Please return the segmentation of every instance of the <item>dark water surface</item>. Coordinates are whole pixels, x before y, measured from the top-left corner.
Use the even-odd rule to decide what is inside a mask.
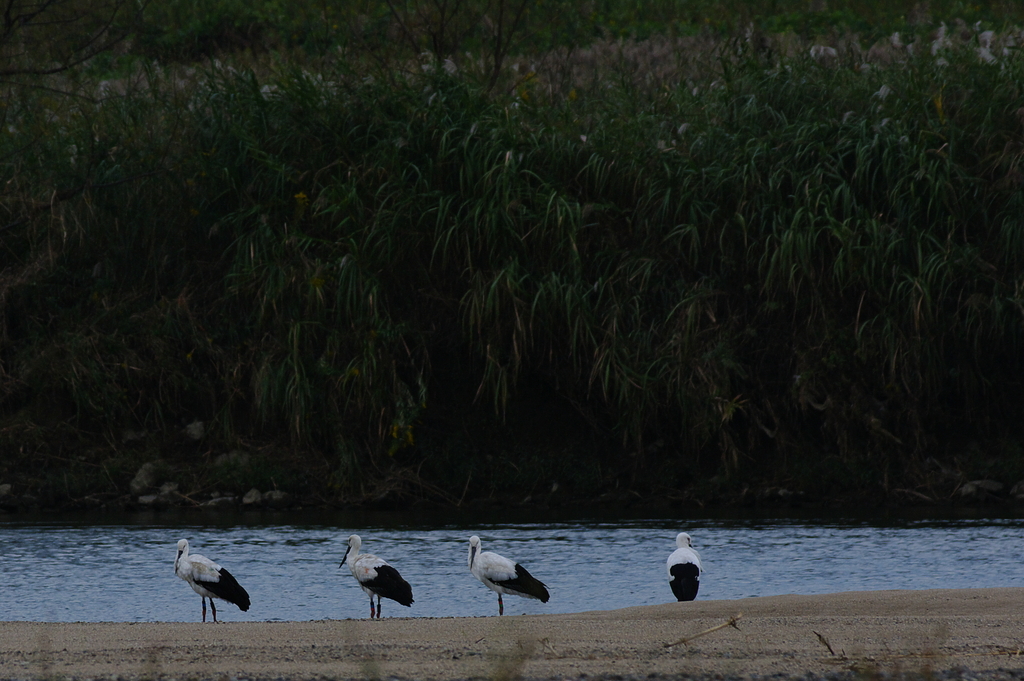
[[[188,538],[193,552],[208,556],[230,570],[248,591],[253,603],[247,614],[224,602],[217,610],[225,621],[341,619],[368,615],[368,600],[346,567],[339,569],[349,533],[361,534],[364,552],[376,553],[396,567],[412,586],[416,603],[409,609],[385,599],[383,607],[386,616],[477,616],[497,614],[496,596],[473,578],[467,568],[468,536],[478,533],[486,550],[496,551],[523,564],[550,588],[549,604],[506,596],[506,614],[575,612],[671,602],[665,566],[678,531],[690,532],[706,568],[697,599],[726,599],[783,594],[811,594],[858,590],[1024,586],[1024,518],[815,518],[560,519],[556,522],[535,516],[504,523],[483,515],[315,513],[212,515],[167,513],[127,517],[0,516],[0,620],[67,621],[199,621],[201,600],[173,571],[177,539]]]

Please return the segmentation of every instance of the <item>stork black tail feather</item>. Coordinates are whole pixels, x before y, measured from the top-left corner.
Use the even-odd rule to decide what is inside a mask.
[[[690,601],[695,600],[699,587],[699,580],[700,570],[698,566],[692,563],[678,563],[671,566],[670,571],[672,577],[670,584],[673,593],[678,601]]]
[[[201,586],[221,599],[237,605],[243,613],[248,610],[250,606],[250,597],[246,591],[231,574],[227,569],[219,568],[220,579],[216,582],[202,582]]]

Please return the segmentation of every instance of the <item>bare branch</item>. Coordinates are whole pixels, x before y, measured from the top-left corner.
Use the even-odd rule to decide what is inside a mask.
[[[394,4],[393,0],[385,0],[393,17],[398,24],[403,34],[414,52],[419,49],[416,39],[414,35],[400,13],[399,13]]]
[[[45,76],[57,74],[80,65],[124,40],[129,30],[126,24],[118,29],[118,21],[133,11],[134,3],[130,0],[111,0],[102,3],[78,2],[74,0],[45,0],[35,3],[24,0],[6,0],[0,37],[0,53],[5,53],[6,66],[0,69],[0,78],[10,78],[16,76]]]
[[[498,20],[493,32],[492,49],[492,68],[488,86],[489,90],[496,85],[499,78],[503,64],[511,49],[514,38],[521,28],[530,0],[520,0],[512,13],[511,21],[506,25],[506,0],[499,0],[498,11]]]

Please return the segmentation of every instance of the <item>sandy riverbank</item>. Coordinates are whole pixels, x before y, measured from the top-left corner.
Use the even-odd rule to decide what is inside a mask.
[[[725,601],[701,601],[562,615],[429,619],[425,618],[268,623],[0,623],[0,678],[77,677],[248,677],[302,679],[317,677],[449,679],[530,677],[539,678],[608,675],[791,675],[854,670],[871,673],[963,669],[979,671],[1024,669],[1024,589],[853,592],[818,596],[782,596]],[[724,622],[742,612],[737,628],[727,627],[673,648],[664,645]],[[816,635],[828,639],[832,653]]]

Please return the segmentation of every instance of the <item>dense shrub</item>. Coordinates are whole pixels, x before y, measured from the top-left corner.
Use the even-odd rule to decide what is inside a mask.
[[[839,490],[918,481],[927,456],[951,456],[942,443],[1014,435],[1020,392],[1023,113],[1020,35],[963,28],[920,38],[912,50],[892,39],[869,51],[850,38],[810,57],[807,44],[751,33],[721,40],[710,37],[597,42],[587,49],[511,60],[497,89],[429,56],[397,72],[350,59],[300,66],[280,60],[186,67],[136,66],[124,79],[79,83],[77,98],[31,88],[11,90],[0,148],[4,178],[2,234],[7,263],[0,280],[0,447],[23,456],[79,456],[96,463],[137,450],[190,460],[240,446],[270,447],[318,467],[317,485],[341,493],[380,472],[418,470],[454,499],[472,475],[498,477],[486,464],[493,450],[531,467],[516,482],[527,489],[544,476],[573,479],[590,491],[624,471],[648,486],[685,487],[701,476],[762,477]],[[546,433],[528,449],[502,441],[501,416]],[[208,424],[206,440],[195,445],[180,430],[198,418]]]

